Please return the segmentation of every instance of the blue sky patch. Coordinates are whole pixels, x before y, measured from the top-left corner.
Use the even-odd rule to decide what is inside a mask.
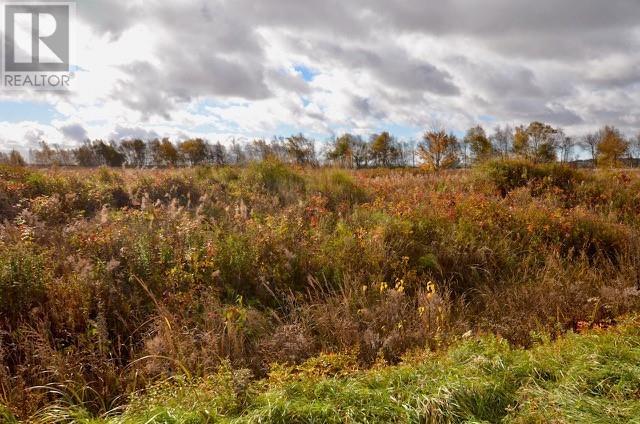
[[[0,102],[0,121],[14,123],[26,121],[34,121],[43,124],[50,124],[52,120],[62,118],[62,115],[57,112],[52,105],[47,103],[26,101],[20,101],[4,100]]]
[[[297,65],[293,67],[295,68],[294,69],[297,73],[301,75],[304,80],[304,81],[309,82],[313,80],[318,74],[318,72],[314,70],[303,65]]]

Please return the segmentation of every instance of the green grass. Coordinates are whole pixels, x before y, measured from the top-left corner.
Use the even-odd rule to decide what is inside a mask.
[[[516,349],[500,338],[488,336],[461,341],[444,353],[415,352],[399,366],[379,365],[368,371],[358,371],[350,355],[328,355],[313,359],[298,367],[275,366],[268,379],[252,383],[240,372],[224,367],[210,379],[187,382],[183,379],[164,382],[133,402],[123,415],[105,419],[108,424],[165,423],[250,423],[435,422],[517,422],[620,423],[640,422],[640,318],[631,318],[614,329],[592,331],[581,335],[570,334],[554,342],[542,342],[528,350]]]

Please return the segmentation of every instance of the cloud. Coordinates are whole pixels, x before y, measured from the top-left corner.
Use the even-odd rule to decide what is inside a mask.
[[[64,96],[34,93],[19,94],[23,99],[47,102],[58,113],[56,124],[35,126],[27,115],[17,128],[15,122],[1,143],[31,142],[43,136],[58,142],[76,142],[85,137],[111,138],[202,135],[250,137],[305,130],[320,137],[346,130],[361,132],[394,128],[404,133],[428,126],[435,119],[460,132],[488,116],[496,117],[492,124],[523,123],[536,119],[567,127],[568,132],[581,132],[610,122],[629,132],[637,132],[640,125],[638,99],[640,92],[640,3],[636,0],[539,0],[496,0],[404,1],[368,0],[339,1],[279,0],[260,2],[245,0],[183,0],[177,3],[158,0],[88,0],[77,5],[79,19],[79,66],[74,93]]]
[[[117,126],[111,133],[108,138],[111,140],[136,139],[149,140],[160,138],[159,134],[153,130],[148,130],[144,128],[138,127],[129,127]]]
[[[87,139],[88,134],[85,128],[80,124],[71,124],[60,127],[60,131],[66,139],[71,140],[77,142],[81,142]]]

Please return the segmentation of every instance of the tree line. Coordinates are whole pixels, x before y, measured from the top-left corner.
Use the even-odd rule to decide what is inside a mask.
[[[334,138],[317,150],[315,141],[301,134],[267,140],[257,139],[243,144],[233,140],[229,143],[211,143],[198,137],[174,143],[167,138],[150,140],[130,139],[118,141],[88,140],[73,148],[65,148],[42,141],[38,147],[29,151],[29,163],[37,166],[126,167],[168,167],[210,165],[237,165],[274,158],[284,162],[305,166],[316,166],[327,164],[346,168],[397,167],[419,166],[434,170],[465,167],[491,159],[518,157],[540,163],[559,161],[570,162],[577,148],[589,153],[592,166],[636,166],[640,161],[640,135],[629,139],[613,126],[607,126],[578,138],[567,136],[563,130],[541,122],[536,121],[524,126],[496,126],[490,134],[480,125],[469,128],[462,138],[436,124],[425,132],[419,141],[401,141],[388,132],[374,134],[367,138],[349,133]],[[25,165],[26,161],[17,150],[6,153],[0,152],[0,164]]]

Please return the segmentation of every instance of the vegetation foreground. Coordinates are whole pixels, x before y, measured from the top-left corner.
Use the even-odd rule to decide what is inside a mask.
[[[640,174],[633,171],[578,171],[559,164],[535,165],[525,161],[491,161],[472,171],[367,170],[355,171],[295,168],[270,160],[245,167],[206,167],[172,170],[87,170],[0,168],[0,421],[152,423],[239,421],[264,422],[497,422],[638,422],[640,418],[640,274]]]
[[[59,406],[44,410],[38,418],[46,422],[49,417],[59,421],[103,424],[245,422],[305,423],[382,422],[549,422],[584,423],[640,423],[640,320],[627,319],[619,329],[565,337],[553,343],[543,343],[528,351],[512,349],[506,341],[491,336],[456,344],[444,354],[415,353],[407,355],[401,366],[378,364],[370,371],[358,371],[356,356],[328,354],[312,359],[299,366],[275,366],[268,379],[248,385],[245,373],[224,366],[214,375],[201,379],[176,378],[151,388],[146,395],[132,402],[124,414],[113,418],[91,419],[85,409],[74,407],[60,410]]]

